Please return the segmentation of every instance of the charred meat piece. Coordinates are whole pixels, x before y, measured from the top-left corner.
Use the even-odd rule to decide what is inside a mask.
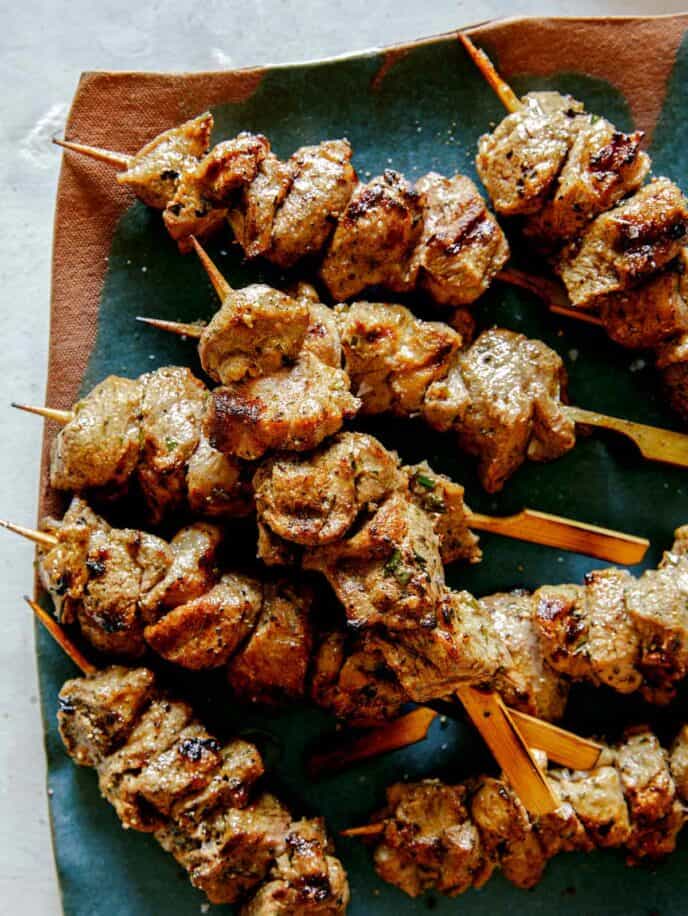
[[[688,725],[684,725],[680,730],[675,739],[671,748],[670,757],[670,771],[675,784],[677,793],[682,802],[688,802]]]
[[[140,448],[139,434],[141,407],[143,392],[139,381],[110,375],[74,406],[74,417],[59,432],[51,446],[50,483],[55,489],[79,492],[98,490],[116,495],[127,488],[129,480],[139,462]]]
[[[261,610],[263,599],[263,587],[257,580],[235,573],[228,573],[221,578],[217,585],[198,597],[175,608],[151,626],[147,627],[144,634],[147,642],[157,654],[170,661],[192,670],[220,667],[225,664],[250,633]]]
[[[571,804],[594,844],[599,847],[613,847],[623,845],[629,840],[631,833],[631,825],[620,776],[618,771],[613,765],[602,765],[590,771],[571,771],[563,769],[554,771],[551,777],[555,779],[559,792],[563,798]]]
[[[217,382],[227,385],[247,377],[258,377],[274,372],[295,360],[301,350],[309,323],[310,316],[308,304],[263,284],[252,284],[240,290],[231,291],[202,334],[199,345],[199,355],[204,371]]]
[[[593,116],[578,119],[579,125],[576,135],[551,196],[540,211],[526,220],[523,233],[541,250],[549,251],[566,241],[577,237],[588,222],[640,187],[650,167],[649,157],[639,149],[644,136],[642,132],[627,134],[619,131],[607,120]]]
[[[117,181],[127,187],[149,206],[163,210],[175,196],[181,177],[196,166],[197,162],[207,153],[214,121],[211,114],[207,112],[161,134],[147,144],[132,158],[126,169],[117,175]]]
[[[469,178],[459,175],[447,178],[435,173],[429,173],[416,182],[416,190],[421,194],[423,211],[423,232],[414,256],[420,271],[420,285],[426,289],[437,303],[458,306],[474,302],[489,286],[494,277],[508,259],[509,249],[505,236],[474,184]]]
[[[418,465],[408,466],[403,469],[408,479],[409,489],[412,498],[432,519],[439,539],[442,561],[445,565],[461,559],[475,564],[482,559],[482,552],[478,545],[479,539],[470,528],[470,511],[464,501],[464,488],[447,477],[432,470],[425,461]]]
[[[336,433],[345,421],[355,415],[360,402],[350,393],[348,376],[340,369],[327,366],[309,352],[303,352],[293,367],[285,368],[262,378],[248,380],[215,390],[205,422],[205,431],[212,445],[220,451],[248,460],[258,459],[271,450],[308,451],[316,447],[327,437]]]
[[[432,779],[413,784],[397,783],[387,789],[387,804],[384,836],[375,853],[375,866],[379,875],[412,897],[418,896],[427,889],[433,887],[451,896],[461,894],[473,885],[476,877],[485,867],[485,855],[478,830],[472,822],[467,806],[467,793],[464,786],[447,786]]]
[[[555,722],[562,717],[568,694],[568,684],[549,665],[542,652],[537,628],[533,616],[533,597],[525,592],[496,593],[480,599],[480,604],[489,614],[497,637],[509,657],[496,677],[496,685],[508,704],[525,712]]]
[[[657,366],[661,371],[664,390],[667,394],[671,406],[684,420],[688,422],[688,332],[661,348],[658,355]]]
[[[343,348],[346,369],[351,379],[352,389],[363,402],[362,412],[369,414],[388,412],[406,416],[421,409],[427,388],[433,381],[444,378],[461,344],[461,336],[443,323],[421,321],[403,306],[362,302],[357,302],[348,306],[342,305],[335,310]]]
[[[363,510],[377,507],[390,493],[404,486],[404,479],[399,470],[398,458],[370,436],[358,433],[343,433],[311,455],[305,456],[290,454],[279,455],[264,462],[256,473],[254,483],[258,516],[280,538],[305,546],[316,546],[329,543],[343,537]]]
[[[415,284],[418,267],[413,258],[413,253],[420,239],[423,228],[422,198],[400,174],[391,169],[367,183],[358,185],[339,220],[319,273],[333,298],[339,301],[349,299],[371,286],[382,285],[396,292],[410,291]]]
[[[589,122],[583,111],[583,105],[569,96],[553,92],[534,92],[524,96],[522,108],[503,119],[494,131],[480,138],[476,162],[478,173],[498,213],[506,216],[537,213],[550,193],[580,129]]]
[[[252,633],[243,649],[236,653],[229,663],[227,671],[228,680],[235,694],[249,702],[270,704],[280,700],[301,698],[305,695],[307,673],[312,646],[312,629],[310,614],[313,597],[310,589],[284,581],[264,584],[263,604]]]
[[[688,202],[678,187],[666,178],[657,178],[636,192],[632,197],[595,219],[584,232],[579,241],[574,242],[563,251],[555,267],[564,283],[573,306],[588,308],[595,304],[599,297],[622,291],[642,281],[677,257],[685,245],[688,234]]]
[[[211,446],[206,436],[202,434],[197,447],[188,462],[186,479],[189,507],[192,512],[209,518],[232,517],[241,517],[251,514],[254,508],[253,492],[251,482],[253,470],[252,466],[233,456],[224,454]]]
[[[437,607],[444,590],[444,573],[439,551],[439,539],[434,530],[431,519],[404,494],[398,493],[387,499],[373,517],[348,539],[306,551],[303,562],[304,568],[320,571],[325,575],[343,606],[350,626],[357,628],[381,624],[392,630],[435,626],[437,622]]]
[[[238,191],[234,201],[230,206],[227,217],[235,237],[247,258],[251,258],[266,254],[270,248],[275,217],[276,212],[286,197],[293,176],[291,162],[283,163],[271,152],[266,154],[259,164],[254,179]]]
[[[352,150],[347,140],[341,139],[299,148],[286,163],[292,178],[286,194],[274,218],[270,250],[266,254],[270,261],[284,268],[290,267],[303,257],[318,253],[322,250],[350,199],[356,180],[356,175],[351,162]]]
[[[154,536],[130,529],[113,529],[81,500],[75,497],[61,522],[45,519],[42,526],[58,537],[58,544],[39,552],[39,573],[43,584],[53,598],[57,615],[62,622],[69,623],[78,620],[81,630],[90,643],[103,652],[138,658],[144,652],[142,599],[145,594],[163,580],[173,562],[173,553],[167,543]]]

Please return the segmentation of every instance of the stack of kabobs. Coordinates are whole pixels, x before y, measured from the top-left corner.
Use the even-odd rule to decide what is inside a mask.
[[[565,306],[553,284],[506,268],[507,238],[468,177],[428,174],[412,185],[396,171],[359,183],[345,139],[302,148],[282,163],[261,135],[243,134],[210,148],[210,114],[168,130],[131,157],[62,140],[60,145],[116,166],[118,180],[157,210],[182,251],[196,249],[222,304],[208,325],[142,319],[155,327],[197,339],[201,365],[216,387],[209,389],[186,368],[166,367],[132,379],[109,376],[70,410],[17,405],[62,424],[52,444],[50,484],[73,497],[62,519],[45,518],[38,531],[4,524],[38,543],[40,576],[60,622],[40,616],[85,673],[61,690],[59,720],[66,749],[77,763],[96,767],[101,790],[126,826],[153,833],[213,902],[239,902],[246,914],[344,913],[349,896],[345,872],[319,819],[296,819],[277,798],[261,790],[262,759],[253,744],[237,738],[223,745],[206,731],[183,700],[172,697],[140,660],[159,658],[189,671],[225,668],[229,690],[243,703],[282,703],[307,698],[353,724],[378,725],[341,754],[321,754],[313,766],[340,765],[423,737],[437,703],[462,703],[504,772],[450,787],[434,780],[391,787],[381,817],[348,833],[377,838],[376,867],[383,877],[413,896],[432,886],[453,895],[484,883],[497,866],[518,886],[533,886],[549,857],[562,850],[625,845],[633,862],[672,851],[688,798],[688,736],[682,731],[670,755],[649,730],[632,731],[619,746],[603,747],[550,724],[563,716],[569,684],[580,680],[667,704],[688,671],[688,536],[683,528],[658,567],[637,578],[619,567],[592,572],[583,583],[477,597],[446,586],[445,564],[481,561],[477,530],[578,551],[625,565],[641,561],[647,541],[529,509],[510,519],[474,513],[465,505],[463,487],[423,463],[408,467],[372,435],[347,428],[359,414],[420,418],[478,460],[479,478],[488,492],[497,492],[525,460],[550,461],[574,448],[577,423],[614,429],[634,440],[646,458],[688,467],[688,437],[569,406],[563,362],[545,343],[496,327],[475,337],[469,306],[498,278],[546,292],[554,309],[603,324],[624,345],[657,348],[671,403],[685,415],[688,395],[683,357],[688,320],[682,267],[688,228],[688,202],[667,178],[642,185],[649,165],[638,135],[623,135],[570,98],[547,92],[517,100],[475,49],[466,43],[512,112],[480,145],[477,167],[499,215],[522,215],[524,235],[551,259],[571,299]],[[259,283],[234,291],[198,241],[229,226],[246,256],[311,270],[337,305],[328,307],[303,277],[285,292]],[[222,568],[223,520],[255,517],[257,563],[251,570]],[[98,511],[132,492],[140,496],[152,528],[184,522],[170,540],[149,531],[112,527]],[[397,294],[418,290],[444,307],[445,322],[420,320],[405,306],[351,299],[374,286]],[[81,655],[61,626],[77,628],[85,641],[119,664],[99,670]],[[334,617],[317,608],[318,573],[342,607]]]

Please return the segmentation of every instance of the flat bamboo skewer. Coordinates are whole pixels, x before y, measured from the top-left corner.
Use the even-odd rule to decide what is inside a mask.
[[[509,113],[514,113],[522,108],[522,103],[511,87],[502,78],[485,52],[475,46],[467,35],[460,33],[458,37],[467,52],[479,70]]]
[[[57,545],[58,539],[53,535],[34,529],[29,528],[15,524],[6,520],[0,520],[0,526],[33,542],[40,546],[48,548]]]
[[[133,158],[121,153],[97,147],[57,138],[53,138],[52,142],[56,145],[64,149],[78,153],[113,166],[119,170],[127,169],[130,165]]]
[[[45,628],[65,652],[80,669],[84,675],[91,676],[97,672],[97,667],[90,662],[70,639],[57,621],[36,602],[24,595],[24,599]]]

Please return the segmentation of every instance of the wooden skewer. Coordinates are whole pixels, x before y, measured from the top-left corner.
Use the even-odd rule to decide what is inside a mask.
[[[385,725],[368,730],[352,738],[351,732],[344,732],[333,745],[324,751],[313,754],[308,761],[308,771],[312,778],[333,774],[349,766],[369,758],[417,743],[425,739],[431,724],[437,715],[433,710],[423,707],[419,707],[411,712]]]
[[[378,836],[384,832],[385,826],[383,822],[378,822],[347,829],[340,831],[340,835],[344,837],[355,837]]]
[[[128,169],[133,158],[114,151],[57,138],[53,138],[53,143],[60,147],[70,151],[76,152],[94,159],[111,165],[120,170]]]
[[[604,327],[604,323],[599,316],[583,310],[572,308],[568,303],[564,290],[556,283],[544,277],[537,276],[512,268],[505,268],[497,274],[497,279],[508,284],[525,289],[539,297],[547,306],[550,312],[597,326]]]
[[[649,546],[647,539],[530,509],[526,509],[514,515],[503,517],[490,516],[470,511],[468,522],[470,527],[477,530],[583,554],[625,565],[633,565],[642,561]]]
[[[80,669],[86,675],[93,675],[97,673],[97,667],[90,662],[70,639],[56,620],[34,601],[27,596],[23,597],[36,616],[58,644]]]
[[[0,525],[8,530],[21,536],[43,547],[53,547],[58,544],[58,539],[53,535],[34,529],[27,528],[10,522],[6,520],[0,520]]]
[[[199,258],[220,300],[224,301],[232,291],[232,287],[225,278],[195,237],[191,234],[190,239]]]
[[[502,78],[485,52],[475,46],[467,35],[460,33],[459,38],[464,47],[475,64],[507,110],[512,113],[518,111],[522,106],[521,101],[508,84]]]
[[[152,327],[184,337],[195,339],[200,339],[205,325],[201,323],[184,323],[171,321],[162,319],[150,318],[142,316],[136,316],[136,320]]]
[[[545,752],[549,760],[562,766],[578,770],[589,770],[597,766],[603,747],[599,744],[553,724],[507,707],[508,714],[515,723],[529,746]]]
[[[36,406],[23,404],[12,402],[11,407],[41,416],[46,419],[55,421],[62,425],[64,425],[74,418],[74,411],[61,410],[42,406]]]
[[[509,714],[499,695],[491,691],[483,691],[470,686],[457,689],[457,695],[491,751],[513,789],[529,812],[535,815],[543,815],[555,811],[560,805],[549,784],[544,773],[535,760],[522,735]]]

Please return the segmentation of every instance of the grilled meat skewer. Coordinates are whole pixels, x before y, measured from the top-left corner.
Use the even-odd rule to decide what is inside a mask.
[[[104,152],[67,141],[56,141],[65,148],[112,164],[119,169],[118,182],[131,190],[148,205],[162,210],[166,227],[183,252],[191,248],[191,237],[205,238],[230,223],[236,241],[248,258],[260,256],[286,269],[305,257],[320,257],[320,275],[335,300],[349,299],[371,286],[383,286],[397,293],[420,289],[440,303],[458,306],[474,302],[487,288],[508,257],[506,239],[470,179],[460,175],[449,178],[431,172],[412,185],[391,168],[364,184],[359,181],[351,164],[352,149],[346,139],[300,148],[284,163],[273,154],[265,136],[243,133],[208,150],[214,118],[206,113],[158,136],[133,157],[108,157]]]
[[[623,134],[605,119],[586,113],[581,102],[555,92],[531,92],[519,101],[514,94],[499,92],[510,113],[492,133],[480,138],[477,169],[498,213],[521,218],[523,235],[536,249],[549,255],[567,290],[573,309],[555,309],[576,317],[576,309],[592,309],[610,338],[626,348],[655,350],[672,407],[688,418],[688,359],[685,342],[688,337],[688,287],[685,280],[688,255],[688,201],[679,188],[666,178],[657,178],[642,186],[651,164],[648,156],[639,149],[643,133]],[[464,45],[491,85],[504,84],[484,52],[478,51],[467,36],[461,36]]]
[[[688,815],[688,726],[682,727],[670,750],[665,750],[648,727],[629,728],[620,744],[607,747],[598,765],[590,772],[553,768],[546,776],[561,805],[554,813],[536,819],[527,813],[505,779],[481,776],[453,786],[434,780],[395,784],[387,789],[387,804],[378,822],[343,833],[350,835],[382,836],[374,852],[375,866],[380,876],[414,898],[430,888],[452,896],[483,886],[497,868],[518,888],[531,888],[541,879],[548,860],[560,852],[620,847],[626,850],[628,865],[659,861],[675,850],[677,837]]]
[[[341,862],[335,857],[322,818],[296,820],[277,798],[259,788],[264,765],[257,747],[241,738],[223,744],[207,732],[185,701],[174,698],[158,685],[154,673],[145,668],[109,667],[99,671],[76,653],[60,633],[57,641],[85,666],[85,676],[66,681],[59,694],[58,724],[65,749],[77,765],[95,768],[102,796],[112,804],[124,828],[152,833],[163,849],[170,852],[187,873],[191,881],[213,903],[242,903],[241,916],[272,916],[277,913],[343,915],[350,899],[347,878]],[[36,614],[45,621],[43,609],[29,601]]]

